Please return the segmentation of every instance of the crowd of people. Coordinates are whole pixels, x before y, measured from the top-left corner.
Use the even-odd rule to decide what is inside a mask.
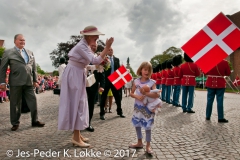
[[[95,131],[91,123],[94,110],[94,105],[99,92],[101,96],[100,101],[100,119],[105,121],[105,113],[112,113],[112,102],[113,96],[117,107],[117,115],[121,118],[125,118],[121,105],[122,97],[122,88],[117,90],[107,77],[117,70],[120,66],[119,58],[114,55],[114,51],[112,46],[114,38],[107,39],[104,49],[98,54],[95,53],[98,47],[96,42],[100,35],[104,35],[94,26],[89,26],[80,32],[84,37],[74,46],[68,54],[69,60],[66,68],[64,57],[60,59],[59,72],[59,76],[37,76],[35,60],[33,53],[25,48],[25,40],[22,34],[15,35],[14,39],[15,47],[7,50],[4,53],[0,70],[0,96],[6,96],[1,92],[9,91],[10,103],[10,118],[12,126],[11,130],[16,131],[20,125],[20,121],[22,101],[24,100],[28,107],[31,113],[32,127],[44,127],[45,123],[38,121],[38,115],[36,97],[35,93],[43,93],[47,90],[51,90],[57,88],[61,90],[59,106],[58,125],[58,130],[69,130],[73,131],[73,136],[71,139],[72,144],[84,148],[90,146],[89,142],[89,138],[83,137],[80,132],[82,130]],[[136,73],[139,77],[126,84],[124,89],[126,96],[130,96],[135,99],[132,119],[132,123],[136,130],[137,139],[137,143],[128,145],[131,148],[143,148],[142,135],[141,129],[143,128],[146,133],[146,152],[152,155],[152,150],[150,146],[151,138],[151,129],[154,123],[154,119],[156,112],[162,105],[162,101],[177,107],[182,107],[183,113],[196,113],[192,110],[194,102],[194,89],[196,85],[196,79],[200,74],[200,70],[188,55],[184,52],[184,63],[182,63],[182,56],[178,55],[173,58],[165,61],[153,69],[150,62],[142,62]],[[206,120],[210,120],[212,110],[212,106],[215,95],[217,96],[218,118],[218,122],[223,123],[229,122],[224,118],[223,109],[223,97],[226,85],[223,77],[230,75],[230,69],[226,61],[224,60],[207,73],[208,77],[206,84],[208,88],[207,93]],[[110,63],[110,67],[104,68],[104,70],[98,70],[106,58]],[[88,79],[93,73],[95,81],[91,86],[87,86]],[[6,72],[10,66],[9,81]],[[178,101],[182,89],[182,102]],[[106,105],[109,100],[109,109]]]
[[[48,90],[52,90],[56,88],[58,88],[59,84],[58,83],[58,78],[59,80],[58,76],[53,76],[49,75],[47,76],[43,75],[39,75],[37,79],[37,82],[39,86],[35,88],[35,90],[36,94],[43,93]]]

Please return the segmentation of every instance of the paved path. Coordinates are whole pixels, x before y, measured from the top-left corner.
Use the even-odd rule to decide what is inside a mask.
[[[92,124],[96,132],[81,131],[83,135],[90,138],[91,148],[85,149],[73,147],[71,143],[72,131],[57,131],[58,108],[59,98],[50,91],[45,92],[37,95],[38,100],[39,120],[46,122],[45,128],[32,128],[30,114],[22,114],[20,127],[16,132],[10,131],[11,126],[9,118],[9,103],[4,103],[0,104],[0,159],[46,159],[50,158],[55,159],[78,159],[82,156],[85,159],[93,159],[94,155],[98,159],[162,159],[231,159],[240,159],[240,95],[229,93],[225,94],[225,117],[230,122],[226,124],[221,124],[217,122],[217,114],[216,103],[214,103],[213,115],[210,122],[205,120],[206,95],[206,91],[196,91],[196,94],[194,106],[195,114],[182,113],[181,108],[177,108],[164,103],[162,110],[158,115],[156,119],[154,128],[152,131],[152,141],[151,145],[154,151],[154,156],[145,155],[145,149],[134,150],[128,148],[128,144],[136,142],[136,136],[135,131],[131,123],[131,118],[134,100],[129,97],[123,97],[122,106],[126,118],[120,118],[116,113],[115,109],[113,109],[113,113],[107,113],[105,122],[99,119],[99,107],[96,105]],[[9,158],[6,153],[14,155]],[[18,157],[18,152],[22,153]],[[114,104],[113,108],[117,106]]]

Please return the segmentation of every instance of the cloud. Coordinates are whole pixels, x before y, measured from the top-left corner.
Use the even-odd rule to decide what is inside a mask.
[[[180,11],[171,4],[172,2],[168,0],[150,0],[152,1],[141,0],[130,8],[129,9],[127,15],[129,22],[129,31],[126,35],[135,42],[136,47],[141,47],[140,56],[136,59],[144,61],[149,60],[156,54],[161,54],[164,50],[162,49],[166,49],[173,45],[163,43],[172,37],[170,36],[177,34],[178,30],[181,25],[183,20],[183,16]]]
[[[71,35],[78,35],[80,30],[89,25],[96,25],[100,31],[107,35],[99,37],[104,41],[112,35],[115,39],[113,46],[114,54],[120,58],[121,63],[125,64],[129,56],[132,68],[136,71],[142,61],[149,61],[155,55],[161,53],[172,46],[180,47],[209,21],[221,11],[226,14],[232,14],[239,11],[240,1],[232,0],[213,0],[204,2],[200,0],[182,0],[178,1],[174,0],[105,0],[88,0],[84,1],[74,0],[68,1],[64,0],[52,1],[38,1],[26,0],[22,1],[10,0],[2,0],[0,7],[0,38],[5,40],[6,49],[14,46],[13,39],[14,35],[18,33],[24,34],[26,41],[26,48],[32,50],[36,57],[36,61],[44,71],[53,71],[52,63],[48,54],[56,49],[58,43],[68,41]]]

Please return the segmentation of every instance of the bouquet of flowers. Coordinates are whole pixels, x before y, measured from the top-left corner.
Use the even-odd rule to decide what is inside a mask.
[[[100,65],[96,65],[96,70],[97,68],[98,72],[102,73],[105,69],[106,72],[110,67],[111,62],[110,61],[108,57],[106,56],[105,56],[103,61],[102,61]]]

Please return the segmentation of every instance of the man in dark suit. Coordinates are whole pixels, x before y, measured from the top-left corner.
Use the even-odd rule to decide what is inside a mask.
[[[91,125],[91,120],[93,115],[94,109],[95,100],[98,94],[98,85],[100,84],[99,92],[102,92],[104,90],[103,87],[103,86],[105,82],[105,75],[103,71],[102,73],[97,71],[98,70],[94,70],[93,73],[95,77],[96,81],[91,87],[86,87],[88,98],[89,114],[89,127],[85,129],[91,132],[94,132],[94,128]],[[93,53],[95,52],[97,48],[96,47],[96,43],[94,46],[94,44],[90,46],[92,51],[93,51]]]
[[[6,72],[9,64],[11,71],[9,75],[9,83],[11,90],[10,113],[10,118],[12,126],[11,130],[15,132],[18,128],[20,123],[19,118],[20,120],[21,113],[22,95],[24,96],[28,106],[31,112],[32,127],[43,127],[45,124],[38,121],[37,103],[36,98],[34,91],[34,87],[38,87],[35,60],[33,52],[24,48],[25,44],[25,37],[21,34],[17,34],[14,38],[15,47],[10,49],[5,50],[3,55],[2,62],[0,70],[0,80],[1,88],[6,89],[5,79],[6,77]]]
[[[110,47],[108,55],[111,62],[111,67],[106,71],[105,72],[105,80],[104,91],[102,93],[100,107],[100,118],[101,120],[105,120],[105,113],[104,108],[107,97],[107,95],[110,88],[112,92],[116,102],[117,108],[117,115],[118,115],[123,118],[125,118],[125,117],[122,112],[121,104],[122,96],[122,88],[118,90],[115,88],[113,84],[109,81],[108,76],[120,67],[120,62],[118,58],[114,56],[113,55],[113,49],[111,48]]]

